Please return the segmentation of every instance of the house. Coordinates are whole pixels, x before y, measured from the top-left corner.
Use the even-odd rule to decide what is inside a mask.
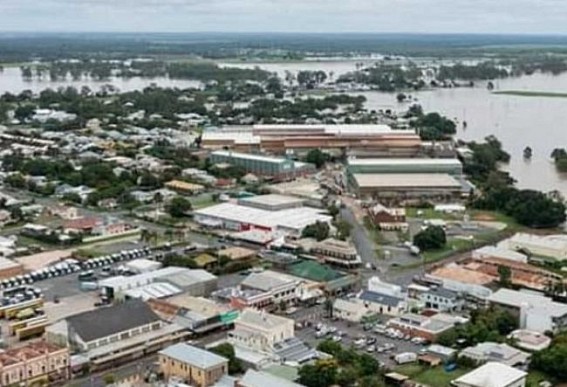
[[[228,373],[228,359],[203,349],[184,343],[178,343],[161,350],[158,354],[158,360],[160,372],[168,379],[172,377],[178,378],[192,386],[199,387],[208,387],[215,383]]]
[[[354,322],[360,322],[363,317],[368,313],[367,309],[363,308],[359,303],[339,298],[334,301],[333,306],[333,316],[343,320]]]
[[[68,233],[87,234],[93,234],[93,231],[102,224],[102,219],[94,217],[86,217],[82,218],[74,219],[63,222],[63,228],[64,232]]]
[[[497,362],[489,362],[462,376],[452,381],[451,384],[456,387],[525,387],[527,374],[526,372],[517,369]]]
[[[550,346],[551,342],[551,338],[542,333],[521,329],[519,329],[512,332],[508,335],[508,338],[514,340],[515,346],[526,350],[532,352],[536,352],[545,349]]]
[[[531,356],[530,354],[517,349],[505,343],[484,342],[478,344],[475,346],[467,347],[460,352],[459,357],[465,357],[474,360],[479,364],[487,362],[498,362],[513,367],[522,366],[526,366],[529,362]]]
[[[390,231],[407,231],[408,227],[408,223],[406,221],[406,213],[404,208],[388,208],[381,204],[377,204],[368,210],[368,214],[373,224],[380,229]]]
[[[526,329],[542,333],[547,331],[556,332],[567,327],[567,304],[556,302],[550,298],[533,292],[511,290],[509,289],[501,289],[486,298],[490,306],[502,309],[512,314],[518,318],[519,326],[522,329]]]
[[[77,207],[70,206],[64,205],[53,205],[55,206],[48,207],[47,211],[51,216],[55,216],[60,218],[64,220],[72,220],[80,218],[79,212]]]
[[[154,353],[169,345],[182,340],[188,336],[189,332],[179,325],[167,323],[159,318],[146,303],[140,300],[131,300],[109,307],[101,308],[73,315],[50,326],[46,330],[46,335],[49,342],[68,346],[75,353],[81,354],[89,360],[91,372],[125,363]]]
[[[54,345],[43,341],[27,343],[25,346],[6,349],[0,353],[0,383],[2,386],[23,385],[47,385],[64,383],[69,377],[69,367],[70,363],[69,354],[69,349],[63,346]]]
[[[184,181],[178,180],[173,180],[165,183],[165,187],[174,191],[187,194],[194,194],[202,192],[205,188],[204,186],[197,184],[189,183]]]
[[[275,344],[294,337],[294,320],[260,311],[251,308],[247,308],[241,312],[239,316],[234,323],[234,330],[229,333],[229,341],[235,345],[253,349],[257,351],[269,352],[273,349]]]
[[[35,237],[39,237],[47,235],[50,231],[51,230],[47,227],[42,225],[28,223],[24,225],[21,229],[21,234],[24,235],[34,238]]]

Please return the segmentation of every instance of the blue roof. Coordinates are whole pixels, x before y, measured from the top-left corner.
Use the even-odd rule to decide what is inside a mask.
[[[366,301],[372,302],[389,306],[396,307],[403,301],[403,299],[389,295],[381,293],[365,290],[360,294],[359,299]]]
[[[228,362],[228,359],[203,349],[183,343],[180,343],[170,346],[159,352],[160,355],[164,355],[184,363],[186,363],[201,369],[208,369],[222,364]]]

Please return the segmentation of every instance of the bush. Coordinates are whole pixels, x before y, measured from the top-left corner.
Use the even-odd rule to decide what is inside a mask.
[[[429,226],[424,230],[420,232],[414,236],[413,242],[421,251],[425,251],[438,249],[443,247],[446,243],[446,236],[445,232],[443,228],[439,226]]]

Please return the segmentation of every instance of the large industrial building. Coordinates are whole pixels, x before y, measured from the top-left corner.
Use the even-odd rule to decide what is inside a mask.
[[[287,234],[300,235],[305,227],[318,221],[328,223],[333,219],[322,210],[310,207],[301,207],[301,199],[274,194],[257,196],[249,199],[241,200],[236,204],[228,202],[193,211],[194,220],[204,226],[237,231],[259,230],[269,232],[278,232]]]
[[[468,194],[473,187],[463,176],[462,164],[456,159],[397,158],[387,159],[349,159],[347,166],[347,175],[349,186],[361,197],[408,199],[427,197],[442,200],[446,200]]]
[[[242,152],[284,154],[302,154],[312,149],[336,150],[341,151],[370,151],[376,155],[395,157],[409,157],[417,154],[421,148],[421,138],[412,130],[394,130],[386,125],[304,125],[280,124],[278,125],[262,125],[227,127],[214,130],[207,130],[202,134],[201,146],[206,149],[218,150],[229,149]]]
[[[211,153],[210,158],[211,162],[217,164],[224,163],[243,168],[247,173],[251,173],[257,176],[273,178],[273,180],[280,181],[290,180],[310,174],[315,172],[315,165],[291,160],[286,158],[265,156],[254,154],[220,150]]]

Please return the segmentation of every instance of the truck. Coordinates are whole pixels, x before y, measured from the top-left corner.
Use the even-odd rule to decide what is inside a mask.
[[[416,353],[412,352],[403,352],[405,353],[400,353],[394,356],[394,360],[398,365],[415,362],[415,360],[416,362],[418,357]]]

